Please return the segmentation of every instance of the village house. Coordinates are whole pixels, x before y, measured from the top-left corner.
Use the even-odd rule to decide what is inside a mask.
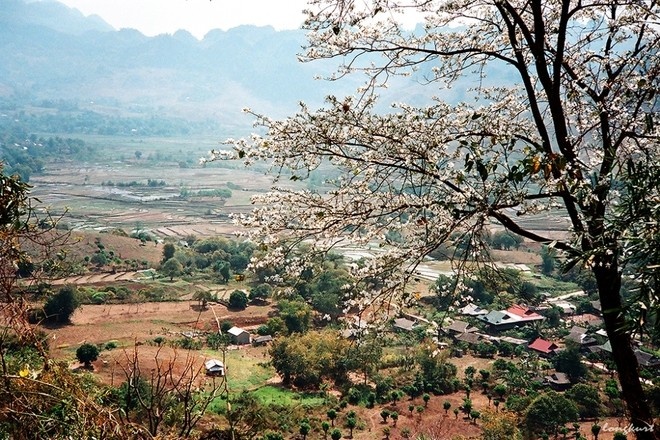
[[[467,332],[459,334],[454,338],[458,341],[463,342],[469,344],[475,344],[479,343],[482,339],[485,339],[484,335],[482,335],[478,333],[470,333]]]
[[[573,326],[570,331],[568,335],[564,339],[566,343],[573,343],[577,345],[582,349],[583,349],[589,346],[597,344],[598,342],[593,336],[588,335],[588,331],[585,327]]]
[[[509,329],[514,328],[517,324],[518,319],[502,311],[492,311],[485,315],[481,315],[476,318],[484,322],[489,325],[491,329],[498,330],[505,330]]]
[[[401,330],[409,332],[414,330],[417,326],[417,322],[415,321],[410,320],[406,318],[398,318],[393,320],[393,327],[397,330]]]
[[[559,346],[553,342],[545,340],[541,338],[538,338],[532,342],[528,347],[531,350],[538,352],[541,356],[546,357],[550,357],[556,353],[559,349]]]
[[[475,332],[478,330],[476,327],[470,326],[470,324],[466,322],[458,320],[454,320],[449,326],[443,327],[443,331],[449,334],[454,336],[459,335],[465,333],[470,333]]]
[[[506,310],[508,313],[519,317],[521,322],[528,322],[541,320],[546,319],[542,316],[529,308],[519,305],[513,305]]]
[[[273,339],[272,335],[263,335],[255,337],[252,341],[253,346],[264,346],[273,341]]]
[[[544,317],[526,307],[519,305],[514,305],[505,310],[496,311],[492,311],[485,315],[477,316],[478,319],[488,324],[493,329],[498,331],[510,329],[526,323],[545,319]]]
[[[557,391],[564,391],[571,387],[571,383],[567,374],[560,372],[553,372],[553,373],[544,377],[543,383],[549,386],[553,389]]]
[[[210,359],[205,362],[205,366],[206,374],[210,376],[224,376],[225,373],[224,364],[220,361],[216,359]]]
[[[600,345],[592,345],[586,348],[592,353],[597,354],[611,354],[612,350],[611,345],[609,339],[602,344]]]
[[[575,325],[582,326],[589,326],[598,327],[603,325],[603,321],[601,317],[588,313],[577,315],[570,317],[570,321]]]
[[[497,344],[502,343],[507,343],[512,345],[515,346],[527,345],[527,340],[523,339],[506,336],[489,336],[488,339],[492,342]]]
[[[570,302],[563,300],[549,299],[544,302],[545,308],[543,309],[551,308],[553,307],[559,309],[563,315],[570,315],[576,312],[576,306]]]
[[[245,330],[238,327],[231,327],[227,332],[230,336],[232,343],[238,345],[243,345],[250,344],[251,340],[250,333]]]
[[[643,351],[637,348],[634,352],[635,356],[637,359],[638,363],[641,367],[650,368],[656,368],[660,367],[660,358],[650,353]]]
[[[470,303],[465,306],[459,310],[459,313],[463,315],[472,316],[477,316],[486,315],[488,314],[488,310],[484,309],[479,306],[478,306],[473,303]]]

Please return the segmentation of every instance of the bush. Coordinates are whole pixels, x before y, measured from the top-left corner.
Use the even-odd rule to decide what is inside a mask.
[[[262,301],[266,299],[270,296],[272,292],[272,287],[268,284],[263,283],[253,287],[250,291],[250,300],[255,301]]]
[[[362,400],[364,396],[362,390],[359,389],[354,387],[352,387],[348,390],[346,398],[348,402],[352,405],[358,405]]]
[[[48,321],[59,323],[68,323],[71,317],[75,311],[80,305],[76,287],[71,285],[67,285],[62,288],[54,295],[47,300],[44,306],[44,312]]]
[[[493,358],[497,352],[497,347],[490,343],[483,342],[479,342],[474,349],[477,355],[478,356],[484,358]]]
[[[270,328],[266,325],[260,325],[257,329],[256,331],[258,335],[263,336],[268,335],[270,334],[269,329]]]
[[[600,394],[598,388],[587,384],[580,383],[565,392],[565,396],[576,404],[580,418],[594,418],[600,416],[601,412],[601,403]]]
[[[248,304],[248,297],[245,292],[239,290],[235,290],[230,294],[229,301],[229,307],[233,309],[237,309],[242,310],[246,308]]]
[[[202,348],[202,343],[201,341],[190,338],[185,337],[183,338],[178,340],[176,344],[181,348],[183,349],[190,350],[198,350]]]

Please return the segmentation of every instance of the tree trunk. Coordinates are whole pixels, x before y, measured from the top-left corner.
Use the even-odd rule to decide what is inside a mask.
[[[611,346],[613,359],[616,365],[623,396],[627,406],[631,422],[635,430],[637,440],[655,440],[659,438],[653,427],[653,420],[648,403],[645,398],[640,380],[638,363],[632,348],[630,335],[625,329],[625,318],[622,312],[620,292],[621,284],[621,276],[618,272],[617,260],[614,256],[602,256],[595,260],[593,271],[596,278],[605,325]]]

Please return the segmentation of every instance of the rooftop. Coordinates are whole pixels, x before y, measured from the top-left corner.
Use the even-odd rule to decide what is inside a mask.
[[[461,333],[478,331],[476,327],[471,327],[469,323],[463,321],[457,320],[455,320],[452,324],[446,327],[444,327],[444,330],[451,331],[457,333]]]
[[[479,316],[477,318],[489,324],[496,325],[500,325],[502,324],[515,322],[520,320],[519,317],[512,316],[502,311],[492,311],[487,314]]]
[[[223,368],[224,364],[220,360],[214,359],[210,359],[205,362],[205,368],[208,370],[215,368]]]
[[[556,344],[550,341],[545,340],[541,338],[537,338],[527,347],[533,350],[538,351],[545,354],[549,354],[552,353],[559,348]]]
[[[398,318],[394,320],[393,325],[396,328],[402,329],[408,331],[412,331],[416,325],[416,322],[405,318]]]
[[[488,310],[482,308],[472,303],[471,303],[460,309],[460,313],[464,315],[475,316],[484,315],[488,314]]]
[[[509,313],[520,317],[523,321],[541,320],[546,318],[533,311],[527,307],[519,305],[514,305],[505,310]]]
[[[237,336],[241,335],[243,333],[247,333],[246,330],[242,329],[238,327],[232,327],[226,332],[232,335]]]

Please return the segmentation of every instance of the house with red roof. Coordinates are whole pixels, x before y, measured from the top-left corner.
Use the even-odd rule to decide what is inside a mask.
[[[543,316],[528,308],[524,306],[518,305],[517,304],[508,308],[506,311],[511,314],[519,317],[521,322],[526,322],[540,320],[546,319]]]
[[[555,354],[558,350],[559,346],[553,342],[545,340],[541,338],[538,338],[532,342],[528,347],[530,349],[536,351],[545,357],[549,357]]]
[[[493,330],[505,330],[513,328],[519,325],[523,325],[529,322],[546,319],[545,317],[526,307],[519,305],[514,305],[506,310],[492,311],[485,315],[476,316],[476,318],[488,324]]]

